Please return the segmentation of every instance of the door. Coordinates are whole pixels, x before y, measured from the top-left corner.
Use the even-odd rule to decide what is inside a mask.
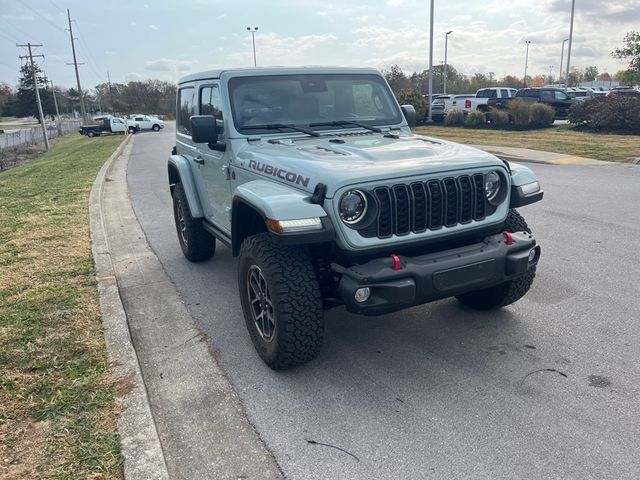
[[[557,106],[556,111],[558,112],[558,116],[565,118],[568,116],[569,109],[574,102],[567,94],[563,92],[558,90],[559,91],[554,91],[554,98]]]
[[[231,188],[229,164],[230,153],[211,149],[207,144],[196,144],[201,163],[198,167],[199,187],[200,199],[206,199],[211,208],[207,213],[207,219],[217,227],[229,234],[231,229],[230,211],[231,207]],[[198,103],[200,115],[214,115],[216,122],[219,142],[225,142],[225,133],[220,90],[218,83],[200,86],[198,93],[199,99]]]

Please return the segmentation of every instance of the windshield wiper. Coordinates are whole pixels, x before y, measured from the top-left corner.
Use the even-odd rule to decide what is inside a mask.
[[[312,136],[317,137],[321,136],[318,132],[291,124],[271,123],[272,124],[254,125],[249,125],[240,127],[241,130],[248,129],[266,129],[268,130],[277,129],[279,130],[287,128]]]
[[[378,133],[382,133],[382,129],[372,126],[358,122],[345,120],[339,120],[337,121],[333,121],[314,123],[309,124],[309,127],[320,126],[347,126],[351,125],[356,126]]]

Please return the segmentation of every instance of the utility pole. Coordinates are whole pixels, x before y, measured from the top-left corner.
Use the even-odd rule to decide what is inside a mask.
[[[83,122],[87,123],[86,113],[83,98],[78,69],[78,65],[83,65],[83,63],[78,63],[76,57],[75,47],[71,21],[69,8],[68,10],[67,8],[69,29],[71,43],[73,56],[73,63],[68,63],[68,65],[74,65],[78,91],[81,111]]]
[[[445,49],[444,66],[443,87],[443,94],[447,94],[447,65],[448,43],[448,37],[453,31],[451,30],[445,33]]]
[[[433,51],[434,29],[434,0],[431,0],[430,5],[430,37],[429,60],[428,89],[428,123],[433,123],[432,112],[433,83]]]
[[[258,66],[257,65],[256,56],[255,37],[255,32],[258,31],[258,27],[246,27],[247,30],[251,32],[252,38],[253,47],[254,67]]]
[[[523,79],[525,89],[527,86],[527,77],[528,65],[529,47],[531,43],[531,41],[526,41],[526,53],[525,64],[524,79]]]
[[[564,39],[562,43],[561,58],[559,73],[559,81],[558,83],[562,84],[562,77],[564,61],[564,53],[565,43],[570,39],[566,38],[568,39]],[[567,86],[565,83],[565,87]]]
[[[48,152],[49,148],[49,144],[45,122],[45,120],[42,108],[36,71],[34,62],[32,57],[40,57],[44,58],[43,54],[33,55],[32,51],[32,47],[41,47],[43,44],[34,44],[28,43],[26,44],[18,44],[17,47],[27,47],[29,52],[28,56],[19,56],[19,58],[24,59],[29,59],[31,65],[33,77],[34,86],[38,108],[40,122],[42,129],[45,146],[45,148]]]
[[[109,92],[110,106],[111,111],[113,111],[113,97],[109,71],[107,71],[108,83]]]
[[[57,101],[54,85],[52,80],[50,80],[50,85],[51,85],[54,102],[56,113],[56,124],[59,136],[62,134],[61,129],[60,116]]]
[[[573,32],[574,23],[575,5],[575,0],[572,0],[571,18],[570,23],[570,31],[568,47],[567,58],[567,63],[565,81],[565,87],[569,87],[570,63],[571,52],[572,48]]]
[[[54,102],[56,113],[56,117],[59,117],[59,112],[56,95],[55,92],[54,85],[52,80],[50,80],[50,83],[52,90]]]

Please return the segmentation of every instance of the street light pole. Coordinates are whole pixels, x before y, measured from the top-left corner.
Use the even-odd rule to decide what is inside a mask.
[[[445,48],[444,65],[443,90],[443,94],[447,94],[447,65],[448,43],[448,37],[452,32],[452,30],[449,31],[445,33]]]
[[[559,73],[559,82],[561,85],[562,81],[563,66],[564,58],[564,51],[565,43],[570,39],[566,38],[568,39],[564,39],[562,43],[561,59]]]
[[[531,41],[525,41],[526,45],[526,49],[525,66],[524,76],[523,80],[525,89],[527,86],[527,77],[528,63],[529,47],[531,43]]]
[[[427,121],[430,123],[433,121],[432,116],[432,108],[433,86],[433,51],[434,29],[434,0],[431,0],[430,5],[430,36],[429,59],[428,89],[428,117]]]
[[[255,32],[258,31],[258,27],[246,27],[247,30],[251,32],[252,37],[253,51],[254,63],[254,67],[258,66],[257,65],[256,56],[255,37]]]
[[[570,23],[570,31],[568,47],[567,60],[567,65],[566,69],[565,82],[566,87],[570,86],[569,85],[570,63],[571,52],[572,48],[573,32],[574,23],[575,5],[575,0],[572,0],[571,18]]]

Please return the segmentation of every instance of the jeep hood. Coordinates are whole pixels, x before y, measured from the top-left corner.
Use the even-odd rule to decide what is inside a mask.
[[[503,162],[496,157],[480,150],[447,141],[414,135],[407,135],[395,138],[378,134],[357,134],[353,136],[335,136],[264,140],[244,142],[237,151],[236,156],[239,166],[279,182],[311,192],[320,181],[328,186],[327,197],[331,198],[337,190],[343,187],[368,182],[379,182],[388,184],[403,178],[491,166],[504,166]]]

